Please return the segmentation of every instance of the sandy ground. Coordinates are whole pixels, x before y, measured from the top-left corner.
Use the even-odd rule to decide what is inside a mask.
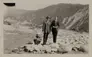
[[[32,42],[35,37],[36,33],[39,33],[41,36],[42,38],[42,34],[41,29],[30,29],[27,27],[21,27],[16,29],[16,27],[5,25],[4,26],[4,53],[7,53],[11,50],[17,47],[25,45],[27,42],[31,41]],[[71,43],[72,44],[77,46],[78,45],[88,45],[88,41],[89,35],[88,33],[80,33],[72,31],[61,29],[60,29],[58,33],[57,39],[57,43],[59,43],[63,45],[66,45],[68,49],[69,48],[71,47]],[[50,43],[52,43],[53,38],[52,40],[52,34],[50,34],[49,37],[47,44]],[[74,52],[69,53],[71,54]]]

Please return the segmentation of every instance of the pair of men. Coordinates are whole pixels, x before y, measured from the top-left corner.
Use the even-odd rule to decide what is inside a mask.
[[[52,31],[53,37],[53,42],[56,43],[57,34],[58,34],[59,23],[57,19],[57,16],[55,20],[51,21],[51,18],[47,16],[45,21],[43,23],[42,30],[44,35],[43,36],[43,45],[45,45],[47,41],[49,33]]]

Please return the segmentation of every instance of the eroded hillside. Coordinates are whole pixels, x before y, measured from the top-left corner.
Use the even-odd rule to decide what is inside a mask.
[[[66,29],[69,29],[79,31],[83,31],[88,32],[89,28],[89,10],[88,6],[83,7],[85,8],[79,10],[72,16],[64,18],[65,19],[61,22],[65,25]]]

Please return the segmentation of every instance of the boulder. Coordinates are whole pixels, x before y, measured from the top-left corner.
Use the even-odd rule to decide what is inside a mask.
[[[88,54],[88,46],[87,45],[83,45],[79,47],[81,48],[77,49],[82,52],[87,52]]]
[[[52,53],[53,52],[57,52],[57,51],[59,47],[60,46],[56,43],[54,43],[50,45]]]
[[[44,45],[44,48],[47,53],[50,53],[51,51],[51,47],[48,45]]]
[[[34,50],[34,46],[32,45],[31,45],[27,44],[29,45],[24,45],[24,47],[23,47],[25,52],[32,52]]]
[[[61,54],[68,53],[68,51],[67,51],[63,48],[58,48],[57,51],[57,53],[63,53]]]

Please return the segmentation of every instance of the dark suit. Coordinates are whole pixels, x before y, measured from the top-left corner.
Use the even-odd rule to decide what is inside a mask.
[[[56,43],[57,34],[58,34],[59,22],[58,21],[56,22],[54,21],[56,20],[52,21],[51,25],[53,37],[53,42]]]

